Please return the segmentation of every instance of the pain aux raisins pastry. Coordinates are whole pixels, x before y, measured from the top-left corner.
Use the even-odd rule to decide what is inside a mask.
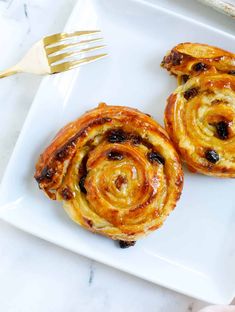
[[[162,67],[166,69],[172,74],[177,76],[179,84],[185,83],[190,77],[196,76],[200,74],[217,73],[225,73],[235,75],[235,55],[232,53],[216,47],[203,44],[193,43],[187,42],[185,43],[181,43],[174,47],[170,52],[166,54],[161,64]]]
[[[199,75],[188,80],[185,84],[178,87],[172,95],[168,98],[165,113],[165,121],[166,129],[183,159],[189,166],[193,170],[208,175],[223,177],[235,177],[235,76],[227,74],[216,74],[212,75]]]
[[[89,230],[120,241],[120,247],[124,248],[134,245],[135,241],[160,227],[175,205],[180,196],[183,183],[183,174],[178,155],[171,143],[165,130],[150,117],[135,109],[121,106],[109,106],[103,103],[95,109],[89,111],[73,122],[64,127],[41,155],[36,165],[35,177],[40,187],[51,199],[62,201],[64,208],[72,220]]]

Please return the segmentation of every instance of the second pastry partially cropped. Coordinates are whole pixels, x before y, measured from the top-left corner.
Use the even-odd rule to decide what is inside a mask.
[[[229,52],[217,47],[205,44],[186,42],[177,45],[169,52],[166,55],[163,59],[161,66],[166,69],[172,74],[177,76],[179,84],[186,82],[189,78],[203,74],[224,73],[235,75],[235,54]]]
[[[178,87],[173,94],[171,94],[167,101],[167,106],[165,112],[165,124],[168,132],[176,147],[184,160],[192,171],[197,171],[204,174],[221,177],[235,177],[235,102],[235,76],[226,74],[217,74],[213,75],[200,75],[190,79],[183,85]]]

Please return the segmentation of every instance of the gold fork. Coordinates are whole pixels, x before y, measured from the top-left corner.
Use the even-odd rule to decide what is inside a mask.
[[[0,78],[1,78],[23,72],[38,74],[53,74],[63,72],[71,69],[83,64],[90,63],[106,56],[106,53],[95,55],[87,55],[93,51],[105,47],[105,45],[99,45],[87,46],[89,45],[102,40],[103,38],[94,37],[93,35],[100,32],[99,30],[90,30],[86,31],[76,31],[72,33],[60,33],[42,38],[40,41],[36,42],[23,58],[14,66],[6,70],[0,72]],[[91,36],[94,38],[83,39],[84,36]]]

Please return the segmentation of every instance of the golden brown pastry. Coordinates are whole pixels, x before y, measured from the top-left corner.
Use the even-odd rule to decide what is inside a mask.
[[[180,78],[179,81],[181,83],[185,83],[190,77],[195,76],[200,74],[217,73],[226,73],[230,74],[235,75],[235,56],[234,54],[216,47],[204,44],[192,43],[187,42],[185,43],[181,43],[174,47],[164,58],[161,64],[161,66]]]
[[[191,169],[207,175],[222,177],[235,177],[235,76],[224,74],[217,74],[213,75],[200,75],[190,79],[183,85],[179,86],[169,98],[165,112],[165,123],[166,129],[182,157]]]
[[[137,239],[159,228],[168,215],[174,208],[181,193],[183,182],[183,174],[179,158],[164,129],[149,116],[135,109],[121,106],[109,106],[101,103],[97,108],[89,111],[73,122],[64,127],[41,155],[36,166],[35,177],[40,187],[51,199],[63,201],[63,206],[72,220],[89,230],[109,237],[115,240],[120,240],[120,246],[124,248],[134,244]]]

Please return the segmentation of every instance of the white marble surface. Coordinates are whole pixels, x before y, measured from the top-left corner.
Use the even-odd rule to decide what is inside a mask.
[[[105,311],[135,311],[184,312],[189,311],[196,312],[200,308],[206,306],[206,303],[193,299],[139,279],[113,269],[80,256],[24,233],[0,221],[0,311],[9,312],[42,312]],[[0,68],[4,68],[16,62],[32,43],[46,34],[61,31],[76,1],[77,0],[0,0]],[[19,75],[1,80],[0,87],[0,151],[0,176],[1,178],[26,116],[41,80],[41,77],[27,75]],[[235,34],[235,20],[230,19],[192,0],[153,0],[166,7],[170,6],[176,11],[229,32]]]

